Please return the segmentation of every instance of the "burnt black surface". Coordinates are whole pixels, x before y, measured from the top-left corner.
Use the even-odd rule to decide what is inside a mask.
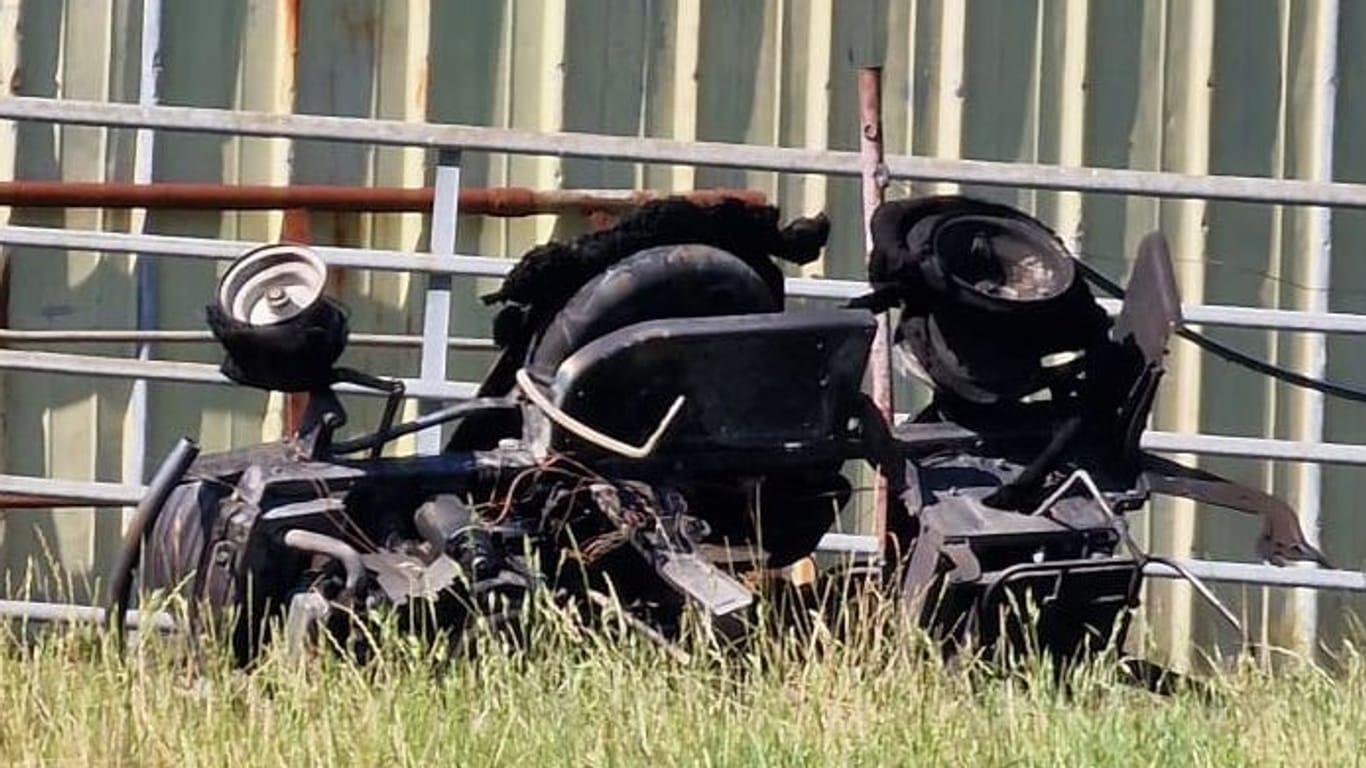
[[[346,310],[334,300],[324,297],[299,314],[282,322],[269,325],[252,325],[233,319],[217,303],[206,306],[206,321],[211,331],[227,353],[220,371],[231,380],[250,387],[283,392],[308,392],[326,389],[332,382],[332,366],[344,351],[349,332]]]
[[[558,309],[586,282],[623,258],[653,247],[692,243],[709,245],[734,254],[762,276],[777,300],[783,296],[782,275],[770,256],[802,265],[816,259],[829,234],[829,223],[824,215],[798,220],[784,228],[779,228],[779,210],[773,206],[751,206],[731,198],[713,205],[697,204],[680,197],[648,202],[609,229],[584,235],[568,242],[550,242],[530,250],[511,271],[500,289],[484,298],[488,303],[513,303],[531,307],[546,315]]]
[[[1013,401],[1070,377],[1075,372],[1050,370],[1041,365],[1041,357],[1051,353],[1088,349],[1105,341],[1110,322],[1075,268],[1071,255],[1053,232],[1036,219],[1007,206],[957,195],[893,201],[878,207],[871,223],[874,244],[869,263],[869,281],[885,299],[869,300],[875,304],[896,301],[903,311],[896,338],[914,353],[945,397],[970,404],[987,405]]]
[[[693,244],[649,248],[617,263],[588,282],[558,312],[536,339],[527,364],[533,374],[548,380],[566,359],[585,345],[610,332],[647,321],[667,319],[678,324],[696,318],[782,312],[782,305],[756,271],[734,255],[713,247]]]
[[[554,397],[566,412],[627,442],[643,442],[678,395],[686,397],[682,412],[658,451],[663,460],[712,452],[749,451],[752,463],[763,464],[762,453],[800,453],[847,441],[851,435],[849,420],[858,415],[863,372],[876,324],[867,312],[839,310],[688,319],[668,319],[635,324],[586,345],[562,364],[553,386]],[[558,432],[564,448],[585,447],[566,432]]]

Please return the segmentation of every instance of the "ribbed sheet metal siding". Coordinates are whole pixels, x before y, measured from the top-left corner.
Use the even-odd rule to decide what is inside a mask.
[[[884,61],[887,152],[1310,179],[1325,156],[1337,180],[1366,181],[1366,153],[1357,148],[1366,112],[1366,7],[1343,2],[1339,30],[1335,147],[1320,139],[1326,116],[1315,66],[1330,46],[1319,20],[1335,6],[1324,0],[323,0],[202,0],[164,3],[160,89],[164,103],[837,148],[858,146],[854,66]],[[1037,211],[1101,269],[1122,276],[1139,237],[1158,226],[1172,239],[1186,301],[1308,308],[1327,286],[1313,286],[1314,220],[1307,210],[1273,206],[969,188]],[[143,0],[0,0],[0,81],[19,94],[136,101]],[[465,158],[465,184],[675,189],[724,184],[764,188],[791,216],[826,208],[836,219],[832,245],[810,274],[853,278],[861,272],[859,192],[856,180],[470,153]],[[34,374],[5,374],[1,453],[8,473],[122,480],[129,385]],[[430,183],[432,158],[417,150],[166,133],[156,137],[155,179],[242,182]],[[8,324],[25,328],[132,327],[136,313],[130,260],[125,256],[6,251]],[[1162,429],[1304,438],[1301,394],[1177,346],[1156,419]],[[212,450],[278,435],[279,403],[263,395],[208,387],[153,385],[148,450],[153,461],[186,429]],[[134,149],[131,132],[0,124],[0,178],[129,179]],[[103,572],[120,528],[117,514],[5,512],[2,557],[12,575],[46,545],[60,565],[78,575]],[[1248,559],[1257,524],[1234,515],[1164,503],[1138,521],[1149,546],[1171,553]],[[421,278],[354,271],[338,280],[359,331],[417,332]],[[1192,647],[1232,641],[1181,586],[1153,587],[1144,628],[1180,664],[1190,663]],[[1342,567],[1363,565],[1366,538],[1354,504],[1360,469],[1327,468],[1322,509],[1323,545]],[[584,222],[543,217],[515,220],[461,218],[458,249],[513,257],[540,239],[581,230]],[[317,241],[425,249],[425,216],[313,215]],[[1366,214],[1338,212],[1331,218],[1335,256],[1327,298],[1333,310],[1366,312],[1366,266],[1353,247],[1366,232]],[[216,275],[212,267],[161,260],[156,267],[161,328],[194,328]],[[278,213],[157,213],[148,216],[147,231],[267,239],[280,234]],[[1314,616],[1282,594],[1220,590],[1242,607],[1264,642],[1293,643]],[[1269,359],[1302,366],[1309,351],[1300,335],[1217,329],[1214,334]],[[1296,500],[1304,468],[1224,459],[1205,464]],[[10,221],[124,229],[125,213],[0,211]],[[488,281],[456,281],[454,331],[482,333],[490,314],[477,300]],[[1345,381],[1366,381],[1359,339],[1330,340],[1329,373]],[[1366,411],[1330,401],[1325,439],[1366,440]],[[354,363],[396,373],[417,371],[412,351],[354,351]],[[1340,634],[1352,601],[1325,594],[1316,617],[1327,639]],[[477,377],[488,358],[469,352],[452,355],[455,376]],[[157,356],[213,361],[214,348],[157,349]],[[953,189],[952,185],[896,184],[892,195]],[[899,404],[912,407],[924,394],[903,386]],[[357,423],[375,417],[368,405],[356,414]]]

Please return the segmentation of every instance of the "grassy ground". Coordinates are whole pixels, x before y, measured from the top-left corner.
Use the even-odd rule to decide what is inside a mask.
[[[1273,673],[1243,667],[1213,680],[1205,691],[1160,697],[1121,684],[1105,664],[1076,673],[1065,696],[1042,669],[1000,676],[945,669],[893,632],[868,632],[815,658],[799,643],[773,641],[739,657],[720,656],[700,641],[682,662],[641,641],[621,641],[564,630],[544,631],[532,654],[497,653],[435,673],[431,650],[399,642],[388,643],[382,657],[362,668],[329,655],[299,660],[275,651],[250,675],[213,662],[194,675],[170,641],[148,640],[119,660],[106,640],[88,630],[48,632],[22,643],[12,629],[0,641],[0,762],[6,765],[140,766],[425,765],[1038,765],[1042,766],[1161,765],[1355,765],[1366,751],[1366,665],[1350,653],[1333,674],[1301,666]]]

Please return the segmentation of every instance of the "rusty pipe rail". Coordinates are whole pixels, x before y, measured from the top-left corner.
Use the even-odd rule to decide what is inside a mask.
[[[264,210],[297,209],[338,212],[430,212],[434,201],[434,187],[411,188],[332,185],[238,185],[160,182],[141,184],[114,182],[84,182],[21,180],[0,183],[0,206],[32,208],[88,208],[117,209],[136,208],[182,210]],[[501,217],[572,213],[586,214],[623,212],[668,194],[647,190],[537,190],[520,187],[462,188],[459,193],[459,212]],[[766,193],[755,190],[716,188],[680,193],[691,201],[706,204],[732,198],[754,206],[767,204]]]

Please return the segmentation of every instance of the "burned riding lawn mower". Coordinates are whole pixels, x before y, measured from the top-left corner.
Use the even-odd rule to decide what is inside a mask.
[[[1039,222],[1011,208],[955,196],[886,203],[873,219],[872,292],[838,309],[786,310],[782,263],[815,260],[830,233],[823,215],[780,226],[777,208],[665,200],[648,204],[610,229],[533,248],[486,301],[500,306],[492,331],[500,353],[472,398],[397,424],[402,382],[337,366],[348,336],[346,310],[323,294],[326,266],[302,246],[269,245],[242,256],[224,277],[207,321],[226,351],[223,374],[246,387],[309,394],[303,427],[281,442],[199,457],[187,441],[163,464],[135,518],[114,581],[113,608],[125,606],[140,548],[146,548],[141,588],[184,591],[193,636],[215,626],[231,637],[236,660],[248,665],[281,627],[294,639],[329,637],[364,654],[369,620],[397,614],[404,629],[464,642],[485,631],[522,641],[529,597],[541,593],[590,620],[623,610],[631,625],[666,644],[677,640],[689,615],[699,615],[725,637],[745,638],[760,603],[757,577],[807,563],[854,492],[843,471],[851,460],[871,464],[891,486],[886,542],[876,578],[947,650],[1036,648],[1063,660],[1091,654],[1121,641],[1148,559],[1127,534],[1124,515],[1161,492],[1263,514],[1263,554],[1271,560],[1318,559],[1283,502],[1148,454],[1137,446],[1162,373],[1167,340],[1182,320],[1165,244],[1156,234],[1143,242],[1120,316],[1113,323],[1091,295],[1086,268]],[[930,405],[901,425],[888,424],[861,388],[879,313],[898,310],[897,354],[934,392]],[[371,389],[388,397],[375,432],[347,439],[338,386]],[[439,455],[385,457],[383,448],[402,436],[450,425],[450,437]]]

